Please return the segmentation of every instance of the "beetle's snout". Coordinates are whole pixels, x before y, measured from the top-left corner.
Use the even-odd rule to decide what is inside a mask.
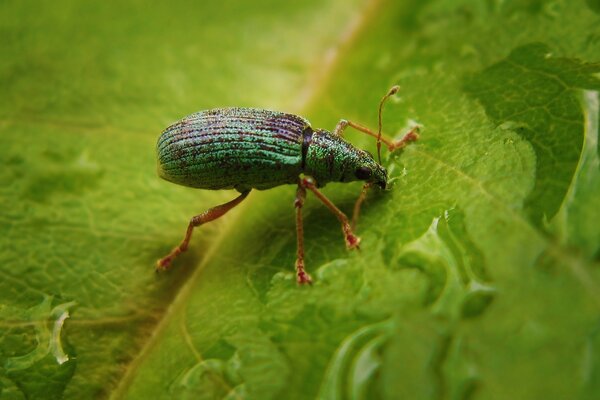
[[[386,169],[379,165],[377,165],[377,167],[376,171],[374,175],[374,184],[376,185],[384,191],[387,187],[387,173]]]

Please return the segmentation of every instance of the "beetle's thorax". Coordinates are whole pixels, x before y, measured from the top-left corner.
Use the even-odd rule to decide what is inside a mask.
[[[325,130],[317,130],[312,133],[311,139],[306,150],[306,154],[304,158],[304,172],[314,178],[319,186],[323,186],[329,182],[347,182],[361,180],[375,183],[385,188],[387,180],[387,174],[384,168],[375,162],[370,154],[363,150],[357,148],[339,136]],[[368,178],[357,176],[357,169],[364,169],[370,171],[370,175]]]

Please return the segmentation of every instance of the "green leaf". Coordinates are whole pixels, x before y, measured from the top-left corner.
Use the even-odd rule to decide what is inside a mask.
[[[532,144],[536,157],[536,179],[534,188],[525,201],[525,206],[535,223],[541,223],[541,218],[551,219],[555,216],[569,188],[582,151],[584,132],[584,117],[577,89],[600,90],[600,80],[593,75],[600,72],[600,63],[586,64],[566,58],[555,58],[546,44],[536,43],[518,47],[512,51],[506,59],[491,66],[468,81],[467,91],[472,92],[483,104],[487,113],[493,121],[500,125],[504,124],[525,138]]]
[[[61,0],[57,3],[4,2],[0,7],[0,26],[3,36],[0,64],[1,198],[0,234],[0,398],[230,399],[563,398],[594,399],[600,391],[600,150],[598,135],[600,120],[600,16],[596,1],[541,0],[484,2],[474,0],[278,2],[273,0],[154,4],[131,2],[93,4]],[[219,106],[265,107],[303,114],[317,127],[332,129],[341,117],[376,128],[378,101],[394,83],[402,89],[384,109],[384,132],[399,138],[413,124],[422,125],[420,141],[385,158],[393,189],[369,193],[356,230],[362,238],[360,251],[346,252],[337,219],[310,193],[304,210],[306,265],[315,282],[311,287],[297,287],[293,269],[296,247],[293,185],[257,192],[221,220],[196,229],[190,250],[166,273],[154,274],[155,261],[180,241],[190,217],[236,196],[233,192],[197,191],[160,181],[155,172],[154,143],[164,126],[194,111]],[[361,184],[330,184],[322,191],[349,214]],[[375,152],[374,139],[347,129],[346,137],[358,146]]]

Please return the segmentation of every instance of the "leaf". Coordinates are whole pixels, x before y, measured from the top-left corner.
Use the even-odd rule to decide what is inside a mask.
[[[1,4],[2,51],[0,108],[2,200],[0,252],[0,398],[254,398],[258,399],[485,398],[595,398],[599,385],[600,233],[597,205],[600,200],[598,50],[600,23],[596,2],[530,1],[330,2],[281,3],[265,0],[243,3],[227,1],[217,3],[146,5],[134,2],[96,5],[62,1],[53,5],[11,2]],[[296,245],[292,185],[250,194],[247,200],[221,220],[196,230],[190,251],[166,274],[153,273],[154,262],[180,240],[190,216],[235,197],[231,192],[196,191],[162,182],[155,175],[154,143],[167,124],[198,109],[229,105],[265,107],[303,114],[317,127],[332,129],[341,117],[376,127],[378,101],[391,85],[399,83],[402,92],[385,107],[384,130],[397,138],[414,123],[422,125],[420,142],[385,158],[393,189],[369,194],[356,230],[362,238],[360,251],[346,252],[336,218],[310,195],[305,208],[306,265],[315,280],[313,287],[296,287],[293,269]],[[345,212],[350,212],[361,184],[330,184],[322,191]],[[360,147],[376,151],[372,138],[347,130],[347,138]]]
[[[525,206],[535,223],[541,223],[543,216],[548,220],[555,216],[565,196],[571,182],[581,154],[584,135],[583,122],[583,111],[578,98],[577,89],[588,89],[597,91],[600,87],[600,81],[593,74],[600,72],[600,63],[592,64],[583,64],[567,58],[554,58],[547,45],[535,43],[519,47],[512,51],[508,58],[486,69],[467,83],[467,90],[481,100],[490,118],[499,124],[510,124],[513,130],[527,139],[532,144],[536,157],[536,179],[534,189],[525,202]]]

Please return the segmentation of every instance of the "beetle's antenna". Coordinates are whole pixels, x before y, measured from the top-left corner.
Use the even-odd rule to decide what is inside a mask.
[[[381,147],[382,125],[382,110],[384,104],[388,98],[394,95],[398,92],[400,88],[398,85],[394,85],[388,92],[381,100],[379,105],[378,118],[378,126],[377,147],[377,151],[379,164],[381,164]]]

